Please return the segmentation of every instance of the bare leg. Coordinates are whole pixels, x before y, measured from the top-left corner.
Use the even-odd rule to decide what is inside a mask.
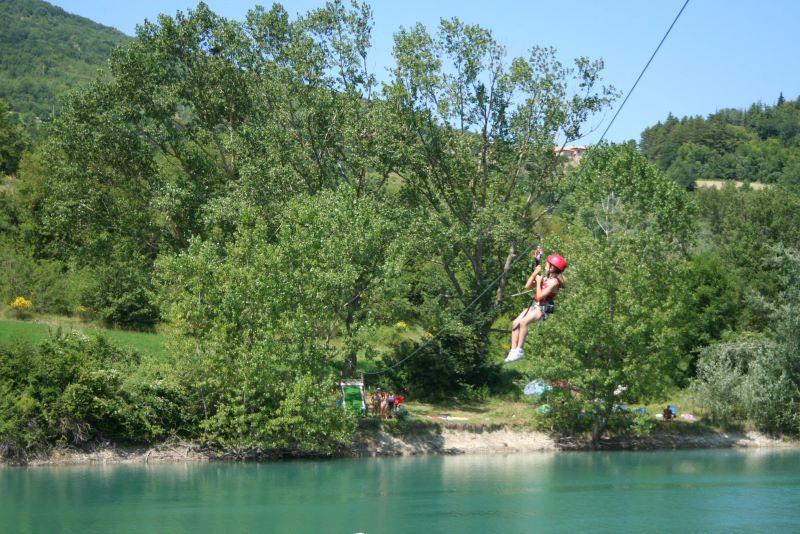
[[[512,322],[511,350],[516,349],[519,345],[519,335],[520,325],[522,321],[525,316],[530,310],[530,308],[525,308]]]
[[[511,323],[511,348],[515,349],[520,346],[519,343],[519,330],[520,326],[528,313],[529,309],[525,309]]]
[[[537,307],[532,307],[527,309],[516,318],[512,323],[512,341],[511,348],[514,349],[523,347],[528,330],[528,325],[533,322],[538,321],[542,315],[541,310]]]
[[[516,348],[518,343],[519,335],[519,328],[518,326],[514,326],[514,322],[512,322],[511,348],[512,350]]]

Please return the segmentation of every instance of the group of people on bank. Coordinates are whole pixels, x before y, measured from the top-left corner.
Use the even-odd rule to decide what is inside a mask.
[[[370,409],[373,416],[380,416],[381,419],[391,419],[398,411],[400,407],[405,401],[404,396],[393,391],[384,391],[380,388],[376,388],[371,397]]]

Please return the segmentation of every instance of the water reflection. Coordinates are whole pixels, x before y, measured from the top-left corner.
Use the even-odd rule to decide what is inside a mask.
[[[0,529],[4,532],[288,532],[292,534],[307,532],[429,532],[634,531],[794,531],[800,503],[800,450],[753,449],[749,450],[680,451],[605,453],[544,453],[476,456],[395,458],[325,461],[298,461],[264,464],[187,464],[15,469],[0,469]]]

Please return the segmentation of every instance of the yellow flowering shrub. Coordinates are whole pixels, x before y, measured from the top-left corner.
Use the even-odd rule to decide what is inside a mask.
[[[17,296],[10,304],[11,308],[14,310],[15,314],[18,318],[25,316],[32,306],[32,301],[22,296]]]

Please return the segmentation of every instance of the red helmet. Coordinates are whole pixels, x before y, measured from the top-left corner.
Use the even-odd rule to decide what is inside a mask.
[[[547,261],[551,266],[556,267],[560,271],[564,271],[567,267],[567,262],[564,257],[558,254],[552,254],[547,257]]]

